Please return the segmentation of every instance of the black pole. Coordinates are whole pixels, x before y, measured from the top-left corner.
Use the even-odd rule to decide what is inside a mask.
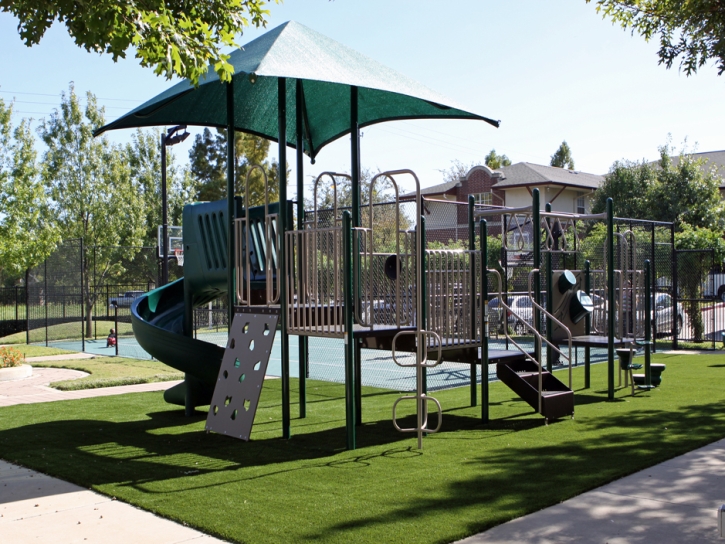
[[[304,152],[304,126],[303,122],[304,102],[302,80],[296,79],[296,147],[297,183],[297,230],[304,229]],[[306,418],[306,381],[308,366],[308,336],[298,336],[299,382],[299,418]],[[303,253],[298,251],[298,270],[300,274],[303,266]]]
[[[482,272],[481,277],[481,300],[482,330],[481,369],[482,379],[481,389],[482,411],[481,416],[484,423],[489,422],[489,383],[488,378],[489,348],[488,343],[489,335],[487,330],[490,319],[490,315],[488,312],[488,282],[487,259],[488,255],[487,234],[487,223],[485,219],[480,219],[481,268]],[[499,305],[503,302],[499,300]]]
[[[235,152],[234,95],[233,79],[226,84],[227,128],[227,218],[226,222],[227,234],[227,289],[228,335],[230,332],[234,314],[235,298],[236,291],[235,286],[234,245],[234,222],[235,214],[234,203],[235,181]],[[187,331],[190,337],[191,331]]]
[[[280,212],[278,216],[278,250],[280,255],[278,268],[279,278],[279,293],[281,334],[282,402],[283,438],[291,438],[290,423],[290,379],[289,356],[289,337],[287,331],[286,311],[287,307],[285,249],[285,234],[288,228],[287,200],[286,121],[286,78],[278,78],[278,135],[279,195]]]
[[[26,324],[26,344],[30,344],[30,333],[29,303],[29,273],[30,269],[28,268],[25,273],[25,302]]]
[[[590,369],[591,357],[590,347],[588,345],[585,349],[585,380],[584,388],[586,389],[590,388],[591,368]],[[584,277],[585,283],[585,292],[591,296],[591,264],[589,260],[585,260],[585,266]],[[585,319],[585,333],[587,336],[591,334],[591,313],[589,313]]]
[[[161,181],[162,215],[162,271],[161,286],[168,284],[168,260],[169,256],[168,239],[168,224],[167,201],[166,157],[166,134],[161,134]]]
[[[470,252],[469,257],[469,263],[471,290],[472,294],[476,292],[475,279],[475,259],[474,255],[475,249],[475,238],[474,211],[475,201],[473,195],[468,195],[468,231],[469,241],[468,248]],[[472,407],[477,405],[477,362],[475,359],[470,365],[470,402]],[[476,317],[475,298],[474,300],[471,304],[471,313],[470,318],[473,325],[472,330],[475,330]],[[487,378],[482,371],[482,380]],[[473,332],[473,338],[475,341],[475,332]]]
[[[114,308],[115,342],[115,355],[118,356],[119,354],[119,339],[118,314],[118,305],[116,301],[114,301]]]
[[[84,327],[85,311],[85,288],[84,281],[85,277],[84,270],[84,248],[83,239],[81,236],[80,241],[80,263],[81,285],[81,331],[82,349],[81,351],[85,352],[85,331]]]
[[[45,342],[46,348],[49,344],[48,343],[48,302],[47,279],[47,257],[44,262],[44,298],[43,298],[45,314]]]
[[[676,313],[677,303],[679,300],[678,277],[678,255],[675,246],[675,234],[674,223],[670,226],[671,232],[672,262],[672,297],[674,301],[673,310],[673,316],[671,330],[673,341],[672,345],[674,350],[678,349],[678,337]]]

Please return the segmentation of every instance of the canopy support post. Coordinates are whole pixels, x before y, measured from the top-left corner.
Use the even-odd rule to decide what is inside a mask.
[[[303,97],[302,80],[296,79],[296,154],[297,178],[297,230],[304,230],[304,160],[303,115]],[[299,418],[306,418],[306,381],[308,365],[308,336],[298,336],[299,376]],[[298,251],[298,270],[302,271],[303,259],[303,253]]]
[[[227,236],[227,285],[228,319],[228,335],[230,334],[236,300],[235,276],[234,231],[235,208],[234,204],[235,184],[235,142],[234,119],[234,100],[233,79],[226,84],[227,135],[227,218],[226,222]],[[189,335],[193,334],[190,330]]]
[[[290,379],[289,356],[289,338],[287,328],[287,299],[285,269],[285,234],[288,228],[287,221],[287,178],[286,143],[287,139],[286,130],[286,78],[278,78],[278,138],[279,198],[280,212],[278,216],[278,252],[279,294],[281,333],[282,414],[283,438],[289,439],[291,435],[290,428]]]

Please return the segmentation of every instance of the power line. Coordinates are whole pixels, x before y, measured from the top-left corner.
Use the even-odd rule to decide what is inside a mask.
[[[44,96],[49,97],[60,97],[61,93],[54,94],[40,93],[21,92],[0,90],[0,93],[12,94],[21,95]],[[135,99],[106,98],[104,97],[96,97],[97,99],[102,100],[121,101],[137,103],[141,103],[145,100]]]

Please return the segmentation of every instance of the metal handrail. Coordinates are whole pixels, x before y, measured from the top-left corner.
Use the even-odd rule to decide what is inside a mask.
[[[569,366],[569,388],[572,389],[572,335],[570,329],[538,303],[534,300],[532,289],[532,277],[536,274],[540,273],[540,269],[533,269],[529,272],[528,279],[528,290],[533,306],[540,310],[543,314],[560,327],[566,332],[568,339],[568,357],[553,343],[546,338],[542,338],[546,345],[550,347],[557,352],[563,357],[567,359]],[[540,365],[539,371],[540,375],[539,393],[541,397],[541,376],[542,370]]]

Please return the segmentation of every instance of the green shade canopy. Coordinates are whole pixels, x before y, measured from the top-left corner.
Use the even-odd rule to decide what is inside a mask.
[[[232,53],[229,62],[233,65],[234,125],[236,130],[254,134],[276,141],[278,137],[278,78],[287,78],[287,145],[295,148],[297,139],[295,131],[296,107],[296,80],[302,81],[303,107],[302,111],[304,152],[313,158],[324,145],[350,132],[350,87],[358,87],[358,122],[361,127],[384,121],[403,119],[465,119],[482,120],[498,127],[499,122],[465,110],[443,96],[331,39],[296,22],[286,22]],[[113,122],[99,129],[96,134],[115,129],[178,124],[227,127],[226,87],[211,68],[196,88],[186,79]]]

